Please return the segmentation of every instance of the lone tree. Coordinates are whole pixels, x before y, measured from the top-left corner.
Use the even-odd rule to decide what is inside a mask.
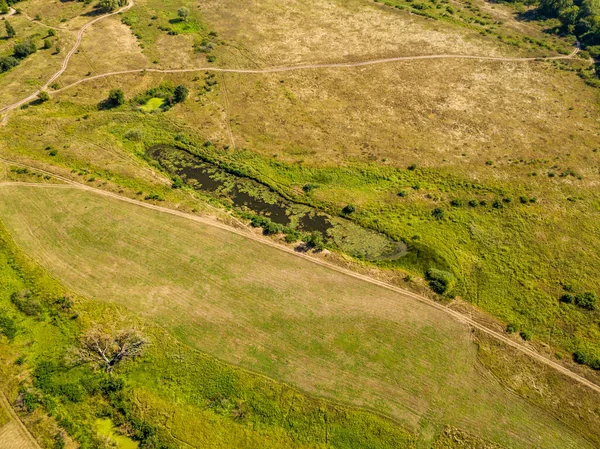
[[[39,92],[37,96],[40,102],[45,102],[49,100],[50,98],[48,92],[42,90],[42,91]]]
[[[189,13],[189,9],[185,7],[182,7],[178,9],[177,13],[179,17],[182,21],[187,21],[187,20]]]
[[[178,85],[175,89],[174,91],[174,95],[173,99],[175,103],[179,103],[184,102],[187,98],[189,92],[187,88],[186,87],[182,85]]]
[[[5,26],[8,39],[13,38],[16,36],[16,32],[13,27],[8,20],[5,20]]]
[[[125,103],[125,97],[124,93],[122,89],[118,88],[119,89],[114,89],[109,92],[109,95],[107,101],[108,105],[113,106],[117,106],[121,105]]]
[[[80,347],[75,350],[75,357],[77,362],[84,363],[91,363],[103,369],[108,373],[112,372],[115,366],[124,360],[134,358],[142,353],[147,342],[136,329],[131,328],[116,331],[112,330],[105,330],[98,328],[93,328],[84,334],[80,343]]]

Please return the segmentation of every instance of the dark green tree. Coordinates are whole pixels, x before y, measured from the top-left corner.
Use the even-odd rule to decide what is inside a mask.
[[[13,27],[8,20],[5,20],[5,26],[8,39],[13,38],[16,36],[16,32]]]
[[[121,105],[125,103],[125,97],[124,93],[122,89],[118,88],[119,89],[114,89],[109,92],[108,100],[107,101],[109,105],[113,106],[117,106]]]
[[[45,102],[49,100],[50,98],[48,92],[42,90],[37,94],[38,98],[41,102]]]
[[[28,39],[20,43],[14,44],[14,56],[17,58],[22,59],[36,52],[37,48],[35,44],[30,40]]]
[[[175,89],[173,99],[175,103],[179,103],[183,102],[187,99],[189,91],[186,87],[182,85],[178,85]]]

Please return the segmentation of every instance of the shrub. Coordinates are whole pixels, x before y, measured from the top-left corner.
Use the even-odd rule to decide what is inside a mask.
[[[178,85],[175,89],[174,91],[173,100],[175,103],[179,103],[183,102],[187,99],[189,91],[186,87],[182,85]]]
[[[587,310],[596,310],[597,306],[597,299],[595,293],[591,292],[586,292],[575,295],[574,301],[577,306]]]
[[[48,49],[52,48],[52,42],[51,40],[47,38],[48,39],[44,39],[44,45],[43,47],[44,49]]]
[[[7,56],[7,57],[0,58],[0,73],[6,72],[19,64],[19,62],[15,57],[11,56]]]
[[[586,351],[582,350],[578,350],[573,353],[573,359],[576,363],[580,364],[584,364],[590,367],[595,370],[600,370],[600,359],[594,355]]]
[[[13,48],[14,56],[17,58],[22,59],[36,52],[37,48],[31,40],[28,39],[20,43],[15,44]]]
[[[309,184],[305,184],[302,189],[306,193],[308,193],[315,189],[319,187],[319,185],[317,184],[311,183],[307,183]]]
[[[298,231],[292,229],[288,229],[284,232],[286,233],[285,241],[288,243],[294,243],[298,241],[300,239],[301,235]]]
[[[397,193],[399,194],[396,194],[400,197],[406,197],[408,196],[408,192],[404,190],[401,191]]]
[[[478,202],[475,200],[470,200],[468,203],[469,207],[476,207],[478,206]]]
[[[351,214],[355,212],[355,208],[352,204],[348,204],[342,209],[342,213],[346,215],[347,215]]]
[[[122,89],[112,89],[109,93],[108,100],[107,98],[107,103],[112,106],[117,106],[121,105],[125,103],[125,98],[124,93]]]
[[[40,303],[31,296],[31,292],[27,291],[23,291],[21,292],[15,292],[11,294],[10,299],[13,304],[20,311],[25,314],[29,316],[37,316],[41,313],[42,309]]]
[[[42,91],[39,92],[37,96],[40,102],[45,102],[49,101],[50,97],[48,93],[48,92],[42,90]]]
[[[511,323],[509,323],[506,328],[506,332],[511,334],[516,332],[517,330],[517,326],[515,324]]]
[[[5,27],[7,35],[8,38],[10,39],[15,37],[16,35],[16,33],[14,29],[7,19],[5,19]]]
[[[569,293],[564,293],[559,299],[560,302],[570,304],[574,302],[574,297],[573,295]]]
[[[263,234],[266,235],[273,235],[279,233],[281,230],[281,226],[275,223],[270,220],[269,220],[262,226],[263,228]]]
[[[531,340],[532,337],[530,332],[526,330],[522,330],[519,334],[524,341],[528,341]]]
[[[325,245],[322,233],[318,232],[319,231],[314,231],[306,237],[305,242],[309,247],[313,248],[318,251],[324,250],[325,246]]]
[[[434,210],[433,208],[432,215],[433,217],[439,220],[441,220],[444,218],[445,214],[444,210],[440,208],[435,208]]]
[[[147,200],[153,200],[160,201],[164,201],[164,200],[161,195],[160,195],[157,193],[148,193],[150,194],[146,195],[144,199]]]
[[[504,207],[502,202],[499,200],[497,199],[493,201],[492,206],[492,207],[496,209],[500,209]]]
[[[456,279],[452,273],[433,268],[429,268],[425,274],[425,278],[428,282],[431,289],[435,292],[439,294],[443,294],[449,292],[454,288],[456,283]]]
[[[449,203],[454,207],[459,207],[463,206],[463,201],[459,199],[454,199]]]
[[[3,314],[0,314],[0,332],[5,335],[8,339],[13,340],[17,333],[17,327],[13,318]]]
[[[132,130],[127,131],[124,135],[125,138],[132,141],[141,141],[143,137],[143,135],[141,131],[136,129],[132,129]]]
[[[407,169],[411,171],[414,171],[417,167],[417,165],[416,164],[412,164],[408,166]]]
[[[175,189],[179,189],[183,187],[184,185],[184,183],[182,179],[178,176],[174,176],[173,179],[172,188]]]

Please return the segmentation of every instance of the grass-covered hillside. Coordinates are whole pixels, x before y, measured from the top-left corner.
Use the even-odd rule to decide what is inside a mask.
[[[4,5],[0,2],[0,171],[1,277],[0,318],[1,387],[18,416],[0,414],[0,432],[14,433],[19,419],[43,448],[117,448],[266,447],[592,447],[599,442],[595,392],[482,332],[475,332],[441,306],[463,312],[498,333],[597,383],[600,366],[599,250],[600,114],[596,72],[598,12],[593,2],[498,3],[481,0],[405,0],[216,1],[158,0],[58,2],[27,0]],[[344,266],[436,299],[435,306],[308,261],[306,257]],[[99,339],[115,350],[129,344],[132,353],[105,367],[94,345]]]

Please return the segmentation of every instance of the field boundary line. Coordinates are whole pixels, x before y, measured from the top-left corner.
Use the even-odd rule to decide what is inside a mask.
[[[257,242],[264,244],[283,252],[299,257],[312,263],[335,271],[340,273],[381,287],[417,301],[450,315],[459,322],[477,329],[542,363],[550,367],[600,394],[600,386],[595,383],[537,352],[512,340],[504,335],[485,326],[455,310],[425,297],[388,283],[317,258],[312,257],[281,245],[268,239],[241,230],[209,218],[194,215],[165,207],[147,203],[83,184],[73,180],[33,166],[8,160],[0,157],[0,161],[10,164],[34,170],[61,180],[76,188],[84,190],[156,211],[166,213],[227,231]],[[34,184],[36,186],[43,187],[47,184]]]
[[[16,422],[18,428],[21,434],[23,434],[26,439],[30,441],[34,448],[38,449],[42,449],[31,433],[23,423],[12,407],[5,394],[1,389],[0,392],[0,405],[7,410],[8,413],[12,420]]]

